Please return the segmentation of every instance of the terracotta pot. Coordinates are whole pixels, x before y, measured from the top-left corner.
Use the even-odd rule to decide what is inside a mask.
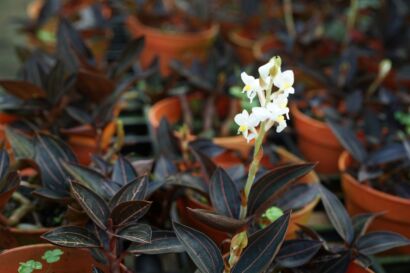
[[[291,113],[295,117],[293,118],[295,129],[298,135],[298,146],[307,161],[318,162],[316,169],[318,173],[329,175],[338,174],[338,159],[343,150],[343,148],[336,137],[326,123],[322,122],[310,117],[299,110],[296,104],[291,104]]]
[[[182,113],[181,109],[180,100],[176,97],[171,97],[162,100],[153,105],[150,110],[148,114],[148,118],[150,123],[154,130],[158,128],[162,118],[166,118],[171,125],[176,124],[181,118]],[[236,136],[224,137],[216,137],[212,139],[214,143],[228,149],[239,151],[243,156],[248,156],[249,152],[254,144],[250,143],[247,143],[245,139],[240,135]],[[226,111],[228,102],[224,100],[218,100],[219,105],[217,107],[218,111]],[[196,136],[192,136],[193,140]],[[195,95],[192,97],[196,97]]]
[[[68,130],[63,132],[67,137],[67,142],[72,150],[75,154],[80,164],[84,165],[88,165],[91,161],[92,155],[98,152],[99,150],[102,151],[106,150],[109,146],[114,135],[116,131],[116,122],[110,122],[104,129],[101,136],[101,142],[97,143],[97,138],[93,129],[91,128],[89,130],[83,126],[81,128],[77,127],[78,131],[72,130]],[[100,147],[97,146],[100,145]]]
[[[349,267],[347,273],[374,273],[373,271],[367,268],[364,268],[357,263],[356,262],[352,262]]]
[[[254,31],[243,28],[239,28],[231,31],[228,35],[229,42],[233,45],[234,50],[242,65],[247,65],[255,62],[255,58],[253,52],[253,47],[259,37],[253,35]]]
[[[188,64],[195,58],[203,59],[207,57],[209,48],[211,47],[218,33],[218,26],[215,24],[202,31],[193,33],[174,33],[163,31],[154,27],[147,26],[142,23],[134,16],[130,16],[126,19],[126,23],[130,32],[133,37],[145,36],[145,45],[140,58],[143,67],[147,67],[157,55],[160,59],[160,70],[162,75],[168,75],[172,72],[168,64],[174,59],[181,61]]]
[[[47,242],[39,237],[43,234],[51,230],[51,228],[28,229],[24,229],[12,227],[7,227],[0,230],[0,248],[4,249],[8,249],[16,247],[37,244],[42,244]]]
[[[198,201],[188,192],[187,196],[177,201],[177,207],[180,218],[182,222],[204,232],[214,240],[217,244],[221,244],[225,239],[229,238],[229,235],[216,229],[209,227],[201,222],[192,217],[190,213],[188,213],[187,208],[188,207],[195,209],[214,210],[211,206],[202,203]],[[286,235],[287,239],[295,238],[296,233],[299,229],[298,224],[306,225],[312,214],[315,206],[319,203],[319,198],[317,198],[302,209],[297,211],[291,215],[289,227]],[[282,163],[291,162],[295,163],[304,161],[280,147],[276,147],[277,154],[280,156]],[[319,179],[317,175],[313,170],[305,176],[299,179],[300,182],[310,184],[319,183]]]
[[[339,163],[339,167],[342,174],[342,185],[345,195],[346,205],[350,215],[355,215],[361,213],[376,212],[384,212],[386,213],[376,218],[369,228],[372,231],[391,231],[399,233],[410,239],[410,200],[398,197],[375,189],[365,184],[360,183],[357,179],[348,173],[347,170],[354,162],[351,156],[346,151],[340,156]],[[410,252],[410,247],[396,248],[393,252],[409,254]]]
[[[0,113],[0,141],[3,141],[5,136],[5,132],[4,132],[6,125],[12,123],[12,122],[17,120],[17,117],[13,115],[1,112]]]
[[[59,273],[80,273],[91,272],[93,265],[97,266],[106,272],[109,272],[106,266],[100,264],[95,261],[88,250],[75,248],[66,248],[55,246],[48,244],[41,244],[39,245],[35,245],[20,247],[4,251],[0,255],[0,272],[5,273],[16,273],[21,262],[25,262],[31,260],[41,261],[43,264],[43,270],[35,270],[36,273],[44,273],[48,272]],[[47,272],[47,263],[41,259],[45,251],[55,249],[57,248],[62,249],[64,253],[59,261],[51,265],[51,270]]]

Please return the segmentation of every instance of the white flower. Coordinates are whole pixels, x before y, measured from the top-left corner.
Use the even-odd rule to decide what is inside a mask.
[[[275,105],[280,109],[281,114],[286,114],[287,119],[289,119],[288,112],[289,114],[288,101],[288,94],[279,92],[276,92],[272,94],[270,98]]]
[[[276,75],[280,74],[281,72],[281,61],[280,57],[274,57],[269,60],[269,62],[264,65],[260,66],[258,70],[260,77],[262,80],[265,86],[269,86],[271,83],[272,79],[276,77]]]
[[[289,109],[276,104],[275,102],[271,102],[266,105],[266,107],[253,107],[252,112],[256,117],[258,119],[261,121],[264,121],[268,119],[272,121],[276,121],[279,117],[284,115],[288,115],[289,111]]]
[[[245,85],[242,91],[243,92],[247,92],[247,95],[250,100],[251,103],[257,94],[257,93],[262,91],[262,87],[260,85],[259,79],[255,79],[254,77],[249,75],[245,72],[242,72],[241,74],[241,78]]]
[[[285,95],[291,94],[294,94],[295,91],[293,87],[294,81],[294,74],[292,70],[287,70],[281,73],[280,73],[274,78],[273,83],[276,87],[278,87],[281,92],[282,90]]]
[[[259,125],[260,120],[253,113],[249,114],[246,110],[243,110],[242,113],[237,114],[234,118],[234,121],[239,125],[238,134],[241,133],[246,138],[247,142],[248,142],[253,139],[257,136],[257,132],[255,128],[255,127]]]
[[[283,131],[287,126],[287,124],[284,116],[282,115],[283,116],[279,116],[276,120],[276,121],[278,124],[276,128],[276,132],[279,133]]]

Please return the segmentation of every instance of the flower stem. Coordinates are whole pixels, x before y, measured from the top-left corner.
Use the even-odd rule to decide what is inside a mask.
[[[243,202],[240,211],[240,219],[244,219],[246,218],[247,210],[247,204],[250,191],[255,179],[257,171],[258,171],[261,158],[260,152],[263,142],[264,137],[266,133],[265,128],[265,123],[267,122],[262,122],[258,136],[256,139],[254,148],[253,159],[250,166],[247,179],[244,190],[244,196],[245,202]]]

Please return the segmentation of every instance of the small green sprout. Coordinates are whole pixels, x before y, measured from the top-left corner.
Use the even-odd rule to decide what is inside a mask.
[[[55,250],[50,250],[46,251],[42,257],[43,261],[44,259],[48,264],[54,263],[60,260],[61,256],[64,252],[60,249],[53,249]]]
[[[20,265],[18,269],[18,273],[31,273],[35,270],[41,270],[42,268],[42,263],[34,260],[30,260],[23,263],[20,263]]]
[[[20,265],[18,269],[18,273],[31,273],[35,270],[39,270],[43,269],[43,265],[40,261],[30,260],[23,263],[20,263]],[[64,252],[60,249],[55,249],[51,250],[48,250],[43,254],[42,259],[46,261],[49,265],[50,264],[60,261],[61,256]],[[50,265],[47,269],[47,273],[49,270]]]

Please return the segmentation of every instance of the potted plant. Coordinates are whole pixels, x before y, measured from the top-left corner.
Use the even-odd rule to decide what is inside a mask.
[[[16,116],[16,121],[11,126],[17,127],[30,133],[40,130],[47,131],[60,136],[67,140],[77,154],[81,163],[88,164],[92,153],[99,153],[107,150],[114,134],[119,132],[116,123],[116,118],[120,110],[120,99],[123,92],[134,82],[152,73],[154,68],[149,71],[133,71],[132,77],[126,74],[139,54],[144,44],[144,39],[136,39],[126,46],[116,61],[102,67],[95,64],[93,56],[76,32],[68,22],[60,23],[58,41],[60,45],[55,56],[51,56],[40,51],[34,52],[27,52],[21,71],[21,78],[14,80],[1,80],[0,85],[5,89],[3,110]]]
[[[28,36],[30,43],[50,53],[54,52],[57,45],[58,25],[61,20],[67,20],[71,22],[84,40],[95,56],[98,62],[104,61],[103,58],[110,41],[111,40],[106,38],[111,36],[111,32],[108,26],[107,22],[111,14],[110,9],[106,3],[98,3],[94,0],[80,1],[67,1],[63,2],[45,1],[34,1],[29,5],[27,10],[28,18],[21,27],[21,31]]]
[[[129,10],[136,10],[138,14],[128,16],[126,23],[131,34],[135,37],[145,36],[146,42],[146,46],[142,54],[141,59],[143,66],[147,66],[157,55],[160,60],[160,70],[162,75],[169,75],[171,71],[168,64],[174,59],[190,64],[194,58],[205,59],[208,55],[208,51],[217,35],[218,31],[218,26],[210,21],[210,3],[198,1],[193,2],[187,1],[157,1],[151,1],[147,0],[138,6],[129,7]]]
[[[331,128],[346,150],[339,158],[339,167],[342,174],[342,183],[346,198],[348,210],[352,215],[363,212],[385,211],[385,213],[375,220],[371,227],[372,230],[389,230],[397,232],[405,236],[409,236],[406,219],[403,215],[403,211],[409,204],[406,193],[408,177],[408,147],[409,139],[405,125],[397,118],[399,113],[407,108],[406,103],[400,103],[393,107],[388,104],[382,114],[372,114],[372,119],[368,118],[363,129],[361,137],[356,137],[358,128],[342,127],[340,122],[330,121]],[[370,126],[372,127],[370,135]]]
[[[95,170],[67,162],[63,164],[74,179],[70,183],[70,191],[72,196],[85,212],[89,220],[86,226],[61,226],[43,235],[43,238],[55,245],[74,248],[89,248],[95,260],[107,265],[107,273],[131,272],[122,265],[124,258],[128,255],[175,253],[183,251],[181,245],[176,238],[173,232],[155,229],[149,225],[139,222],[148,211],[152,202],[146,200],[158,187],[152,182],[148,180],[148,175],[139,176],[131,163],[123,157],[119,157],[112,168],[112,182],[108,179],[101,180],[104,176],[100,170]]]

